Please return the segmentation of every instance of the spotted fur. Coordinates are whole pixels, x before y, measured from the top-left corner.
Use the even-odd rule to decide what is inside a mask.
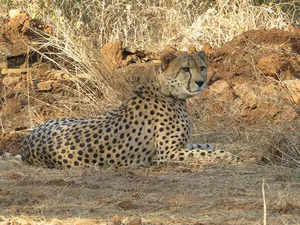
[[[50,168],[65,168],[95,165],[101,167],[130,167],[149,166],[155,162],[168,161],[197,161],[230,158],[234,158],[230,153],[219,150],[215,150],[209,145],[189,144],[191,124],[186,107],[186,99],[198,94],[205,87],[207,79],[205,56],[203,52],[192,54],[169,55],[162,57],[162,71],[157,76],[156,81],[138,88],[134,91],[134,95],[122,104],[118,109],[107,112],[98,118],[68,118],[49,121],[35,128],[31,134],[26,137],[24,141],[22,159],[28,163]]]

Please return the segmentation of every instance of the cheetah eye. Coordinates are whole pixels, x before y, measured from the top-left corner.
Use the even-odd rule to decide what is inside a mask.
[[[190,72],[190,68],[188,67],[184,67],[181,69],[185,72]]]
[[[200,69],[202,71],[203,71],[207,68],[205,66],[201,66]]]

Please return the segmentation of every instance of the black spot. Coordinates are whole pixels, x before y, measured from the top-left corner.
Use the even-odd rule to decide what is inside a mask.
[[[89,159],[84,159],[85,164],[86,163],[89,163]]]
[[[165,130],[163,128],[159,128],[160,133],[161,132]]]
[[[73,158],[73,154],[68,154],[68,158],[72,159]]]
[[[104,135],[104,140],[106,140],[106,142],[109,138],[109,136],[107,134],[105,137]]]
[[[63,163],[67,164],[69,162],[65,159],[63,159]]]
[[[154,115],[155,113],[154,109],[153,111],[152,109],[150,112],[151,115]]]
[[[111,128],[109,126],[106,130],[106,132],[110,132],[111,130]]]
[[[79,150],[78,153],[78,155],[83,155],[83,151]]]
[[[74,161],[74,165],[77,166],[79,166],[79,162],[78,161]]]
[[[107,154],[106,156],[107,158],[111,158],[111,154]]]

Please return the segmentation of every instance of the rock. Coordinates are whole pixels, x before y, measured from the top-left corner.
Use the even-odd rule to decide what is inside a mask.
[[[108,68],[108,69],[112,71],[121,67],[122,65],[123,53],[122,55],[123,47],[123,42],[121,41],[117,41],[115,42],[111,42],[104,45],[100,51],[103,62]]]
[[[12,9],[10,10],[9,11],[9,18],[12,19],[17,16],[21,14],[22,14],[26,13],[21,9]]]
[[[297,104],[300,104],[300,80],[286,80],[288,81],[283,81],[283,84],[287,86],[286,87],[288,90],[288,94],[292,100],[293,101]]]
[[[203,44],[202,51],[203,51],[208,55],[212,53],[214,51],[210,44],[206,42]]]
[[[43,81],[38,83],[37,85],[37,89],[40,91],[51,91],[54,87],[54,85],[55,81],[51,80],[47,81]]]
[[[6,86],[12,86],[16,84],[20,81],[21,77],[19,75],[15,76],[9,75],[11,76],[5,76],[2,81],[2,83]]]
[[[142,221],[140,217],[137,217],[133,219],[128,222],[127,225],[142,225]]]
[[[195,46],[196,45],[190,44],[187,48],[188,53],[193,54],[197,53],[197,50]]]
[[[209,92],[214,95],[218,97],[216,98],[221,101],[225,101],[227,102],[232,101],[234,97],[233,94],[232,90],[229,84],[224,80],[219,80],[213,83],[213,84],[209,86]]]
[[[131,201],[130,200],[126,200],[121,202],[117,205],[124,210],[127,210],[136,209],[139,207]]]
[[[113,217],[113,225],[121,225],[122,224],[120,216],[116,215]]]
[[[257,94],[255,93],[254,88],[253,88],[246,83],[243,84],[239,85],[238,85],[233,88],[234,92],[235,95],[240,96],[238,97],[242,100],[243,104],[247,106],[248,107],[253,108],[257,106],[258,100]]]
[[[257,63],[258,68],[266,75],[273,76],[277,76],[279,72],[279,71],[283,64],[282,60],[281,60],[279,55],[267,55],[269,56],[264,56],[259,59]]]

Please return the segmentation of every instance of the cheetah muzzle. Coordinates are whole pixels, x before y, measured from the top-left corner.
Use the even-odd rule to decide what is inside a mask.
[[[155,162],[168,161],[201,161],[207,159],[234,158],[230,153],[219,150],[213,150],[209,145],[189,144],[191,123],[187,112],[185,100],[201,92],[205,87],[207,80],[205,53],[201,51],[195,54],[164,55],[161,59],[162,63],[160,72],[156,75],[155,82],[140,87],[135,90],[135,94],[126,101],[116,110],[108,112],[97,118],[67,118],[48,121],[34,129],[32,133],[24,139],[22,154],[22,159],[31,164],[51,168],[66,168],[84,166],[119,167],[130,167],[149,166]]]

